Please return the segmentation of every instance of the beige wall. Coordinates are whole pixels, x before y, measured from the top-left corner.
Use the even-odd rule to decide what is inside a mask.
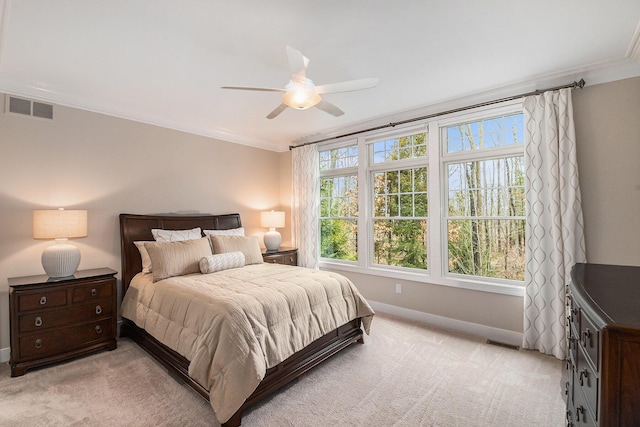
[[[290,219],[291,175],[291,152],[275,153],[70,108],[56,107],[54,122],[0,114],[0,284],[0,349],[9,347],[7,277],[42,273],[40,254],[49,243],[31,239],[31,209],[61,206],[89,210],[89,237],[73,241],[82,251],[81,269],[107,266],[120,271],[120,257],[117,215],[122,212],[143,213],[190,211],[213,213],[240,212],[249,234],[261,233],[258,212],[263,209],[284,209]],[[589,262],[640,265],[640,119],[640,77],[586,88],[573,93],[588,258]],[[391,279],[369,275],[348,273],[368,299],[412,310],[515,332],[522,332],[522,298]],[[289,227],[282,231],[284,245],[291,243]],[[403,283],[403,294],[395,294],[395,283]]]
[[[640,77],[590,87],[574,92],[573,100],[581,189],[585,227],[587,261],[593,263],[631,265],[640,266]]]
[[[258,234],[266,231],[259,227],[259,210],[288,208],[289,202],[281,206],[281,154],[80,110],[55,106],[55,121],[50,121],[0,113],[0,256],[0,349],[9,348],[8,277],[44,273],[40,261],[41,252],[51,242],[32,240],[31,211],[38,208],[60,207],[88,209],[89,219],[88,237],[72,241],[82,252],[80,269],[107,266],[120,272],[118,213],[159,213],[185,211],[207,213],[240,213],[248,234]]]
[[[573,102],[576,128],[577,150],[583,202],[587,256],[589,262],[640,266],[640,77],[589,87],[574,91]],[[368,299],[416,311],[515,332],[523,332],[523,298],[399,280],[370,275],[341,272],[354,281]],[[395,293],[395,283],[402,283],[402,294]]]

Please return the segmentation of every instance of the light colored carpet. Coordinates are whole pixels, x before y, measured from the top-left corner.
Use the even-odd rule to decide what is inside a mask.
[[[554,358],[529,351],[516,351],[486,344],[481,339],[432,328],[416,322],[378,314],[364,345],[353,345],[275,395],[246,412],[243,418],[243,426],[452,426],[564,426],[564,415],[561,381],[562,363]],[[65,363],[28,372],[22,377],[10,378],[9,368],[4,363],[0,368],[0,426],[217,426],[210,404],[172,377],[148,355],[129,340],[121,339],[117,351],[99,353]]]

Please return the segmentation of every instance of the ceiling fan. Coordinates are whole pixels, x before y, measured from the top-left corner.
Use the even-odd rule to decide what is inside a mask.
[[[309,63],[309,59],[296,49],[286,46],[291,78],[289,83],[283,88],[240,87],[236,86],[223,86],[222,89],[246,90],[257,91],[282,92],[282,103],[266,117],[271,120],[276,117],[288,107],[299,110],[315,107],[336,117],[345,114],[340,108],[322,99],[320,95],[324,94],[359,90],[375,87],[380,79],[374,78],[369,78],[316,86],[311,79],[306,77],[306,69]]]

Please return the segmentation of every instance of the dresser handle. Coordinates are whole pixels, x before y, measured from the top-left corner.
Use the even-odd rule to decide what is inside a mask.
[[[97,325],[95,328],[96,333],[98,333],[98,334],[102,333],[102,329],[100,325]]]
[[[273,263],[277,263],[277,259],[273,259],[272,262]]]
[[[587,342],[591,347],[591,332],[589,328],[586,329],[586,330],[582,332],[582,343],[585,348],[587,347]]]
[[[580,371],[579,382],[582,387],[584,384],[584,379],[588,378],[588,372],[586,368],[585,368]]]
[[[35,322],[35,326],[38,327],[42,326],[43,323],[41,317],[37,316],[39,317],[36,317]]]
[[[40,339],[36,339],[35,342],[35,347],[36,349],[40,349],[42,346],[42,340]]]
[[[45,305],[47,301],[47,300],[46,296],[42,296],[40,299],[40,303],[41,305]]]
[[[566,383],[565,381],[565,395],[568,395],[569,394],[569,390],[570,384],[568,380]]]
[[[580,406],[576,408],[576,416],[578,423],[580,420],[580,416],[582,413],[583,417],[585,413],[585,408],[582,406]],[[584,416],[585,420],[586,422],[586,417],[585,418]]]
[[[99,315],[102,313],[102,309],[100,305],[97,305],[95,311],[96,314]]]
[[[97,295],[97,291],[94,287],[92,290],[91,288],[91,296],[95,297]]]

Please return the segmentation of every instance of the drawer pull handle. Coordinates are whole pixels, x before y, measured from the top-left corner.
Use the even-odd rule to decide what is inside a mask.
[[[47,301],[47,300],[46,296],[42,296],[40,299],[40,303],[41,305],[45,305]]]
[[[583,417],[585,413],[585,408],[582,406],[578,406],[580,407],[576,408],[576,417],[578,422],[580,422],[580,416],[582,413]],[[586,417],[585,418],[584,416],[585,420],[586,422]]]
[[[586,368],[585,368],[580,371],[579,382],[581,386],[584,386],[584,379],[588,378],[588,372]]]
[[[591,345],[591,332],[589,328],[586,329],[586,330],[582,332],[582,343],[584,347],[587,347],[587,342],[590,347]]]
[[[97,295],[97,291],[94,287],[92,290],[91,288],[91,296],[95,297]]]
[[[99,315],[102,313],[102,309],[100,305],[97,305],[95,311],[96,314]]]
[[[40,349],[42,346],[42,340],[40,339],[36,339],[35,342],[35,347],[36,349]]]
[[[36,317],[35,322],[35,326],[38,327],[42,326],[43,323],[41,317],[37,316],[39,317]]]
[[[97,325],[95,328],[96,333],[98,333],[98,334],[102,333],[102,329],[100,325]]]
[[[272,260],[273,263],[277,263],[277,260],[275,259]]]

